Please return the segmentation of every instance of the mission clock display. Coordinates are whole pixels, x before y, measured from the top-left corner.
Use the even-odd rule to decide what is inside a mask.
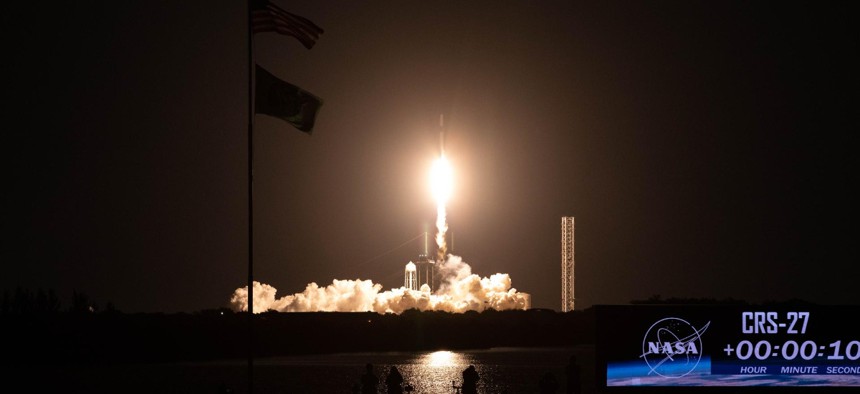
[[[727,332],[730,339],[719,352],[715,352],[712,362],[711,373],[716,374],[860,374],[860,334],[842,331],[839,324],[832,319],[840,316],[828,316],[826,312],[814,313],[808,310],[788,311],[741,311],[737,333]]]
[[[597,353],[599,378],[609,388],[631,386],[807,386],[860,387],[860,333],[848,320],[860,313],[860,306],[779,305],[775,306],[629,305],[597,306]]]

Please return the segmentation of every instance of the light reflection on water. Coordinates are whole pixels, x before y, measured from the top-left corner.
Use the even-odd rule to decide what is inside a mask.
[[[454,393],[453,385],[460,386],[462,382],[462,372],[470,365],[474,365],[480,377],[478,387],[480,393],[527,393],[538,392],[538,382],[545,372],[552,372],[558,381],[560,390],[564,389],[565,380],[564,369],[571,354],[577,353],[579,359],[587,359],[588,355],[582,353],[582,349],[538,349],[507,348],[499,349],[464,351],[403,352],[381,353],[358,353],[269,358],[258,360],[261,368],[270,368],[273,374],[277,369],[278,386],[290,392],[349,392],[350,388],[359,383],[366,363],[374,364],[374,372],[379,379],[379,393],[385,393],[384,381],[393,367],[397,367],[405,382],[415,387],[413,393]],[[256,375],[262,378],[267,374]]]
[[[453,393],[452,384],[462,385],[462,372],[469,365],[474,365],[479,375],[478,392],[482,394],[515,393],[538,393],[540,378],[547,372],[553,373],[559,383],[559,393],[565,390],[565,367],[571,354],[575,354],[582,367],[583,394],[596,393],[594,382],[594,348],[590,345],[558,349],[508,348],[462,351],[386,352],[354,353],[257,358],[254,363],[254,392],[269,394],[302,393],[350,393],[365,371],[365,364],[371,363],[380,382],[378,393],[386,392],[384,383],[393,365],[399,370],[404,380],[415,388],[413,394],[440,394]],[[33,386],[30,392],[76,392],[92,394],[143,394],[158,393],[209,394],[223,391],[225,387],[237,394],[247,393],[248,382],[247,359],[233,359],[196,362],[101,365],[44,365],[38,371],[38,378],[26,380]],[[28,368],[11,368],[11,376],[19,374],[26,376],[34,371]],[[60,385],[61,390],[54,389],[53,385]]]
[[[406,382],[412,385],[417,393],[442,393],[453,392],[453,386],[461,384],[462,371],[472,363],[474,358],[467,353],[447,351],[436,351],[430,353],[418,354],[414,363],[403,364],[397,365]]]
[[[450,351],[436,351],[422,356],[420,363],[429,367],[449,367],[454,365],[463,358],[463,355],[454,353]]]

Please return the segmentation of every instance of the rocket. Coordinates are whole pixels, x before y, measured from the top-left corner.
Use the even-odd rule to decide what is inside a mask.
[[[444,141],[445,133],[444,118],[444,114],[440,114],[439,122],[440,128],[440,155],[444,157]]]

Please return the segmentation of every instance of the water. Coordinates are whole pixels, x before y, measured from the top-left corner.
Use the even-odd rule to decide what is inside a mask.
[[[372,363],[376,374],[382,383],[393,365],[399,370],[405,381],[415,387],[413,393],[455,393],[453,386],[462,384],[462,371],[470,365],[474,365],[480,377],[479,393],[527,393],[538,392],[538,382],[547,371],[553,373],[562,392],[566,383],[565,367],[571,355],[576,354],[579,359],[587,359],[586,350],[577,348],[553,349],[500,348],[487,350],[386,353],[340,354],[320,356],[282,357],[259,361],[260,366],[279,368],[289,376],[275,389],[284,392],[306,392],[312,388],[319,388],[326,392],[348,392],[351,387],[358,383],[367,363]]]
[[[538,393],[541,376],[550,371],[558,381],[560,394],[564,392],[566,384],[565,368],[571,355],[576,355],[582,370],[583,393],[594,392],[593,346],[584,346],[572,348],[541,349],[537,348],[499,348],[490,350],[334,354],[264,358],[255,360],[255,393],[351,393],[352,387],[359,383],[367,363],[371,363],[380,382],[379,393],[385,393],[384,382],[392,366],[396,366],[406,382],[413,386],[415,394],[436,393],[441,394],[457,392],[452,386],[462,384],[462,371],[470,365],[474,365],[480,377],[478,393]],[[50,380],[31,378],[26,381],[33,389],[49,382],[62,382],[62,392],[187,393],[216,393],[226,388],[235,393],[247,393],[247,365],[245,360],[226,360],[209,362],[138,365],[46,367],[38,374],[49,376]]]

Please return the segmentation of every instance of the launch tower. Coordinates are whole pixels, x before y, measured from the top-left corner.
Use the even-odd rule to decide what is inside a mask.
[[[561,281],[562,289],[562,312],[574,311],[574,270],[575,266],[574,261],[574,217],[562,217],[561,233],[562,243]]]
[[[427,284],[430,288],[431,292],[436,290],[438,286],[438,279],[437,264],[430,257],[428,250],[428,234],[425,232],[424,243],[424,249],[423,253],[419,254],[418,260],[414,263],[410,262],[407,266],[405,273],[405,287],[415,290],[420,290],[422,285]]]

